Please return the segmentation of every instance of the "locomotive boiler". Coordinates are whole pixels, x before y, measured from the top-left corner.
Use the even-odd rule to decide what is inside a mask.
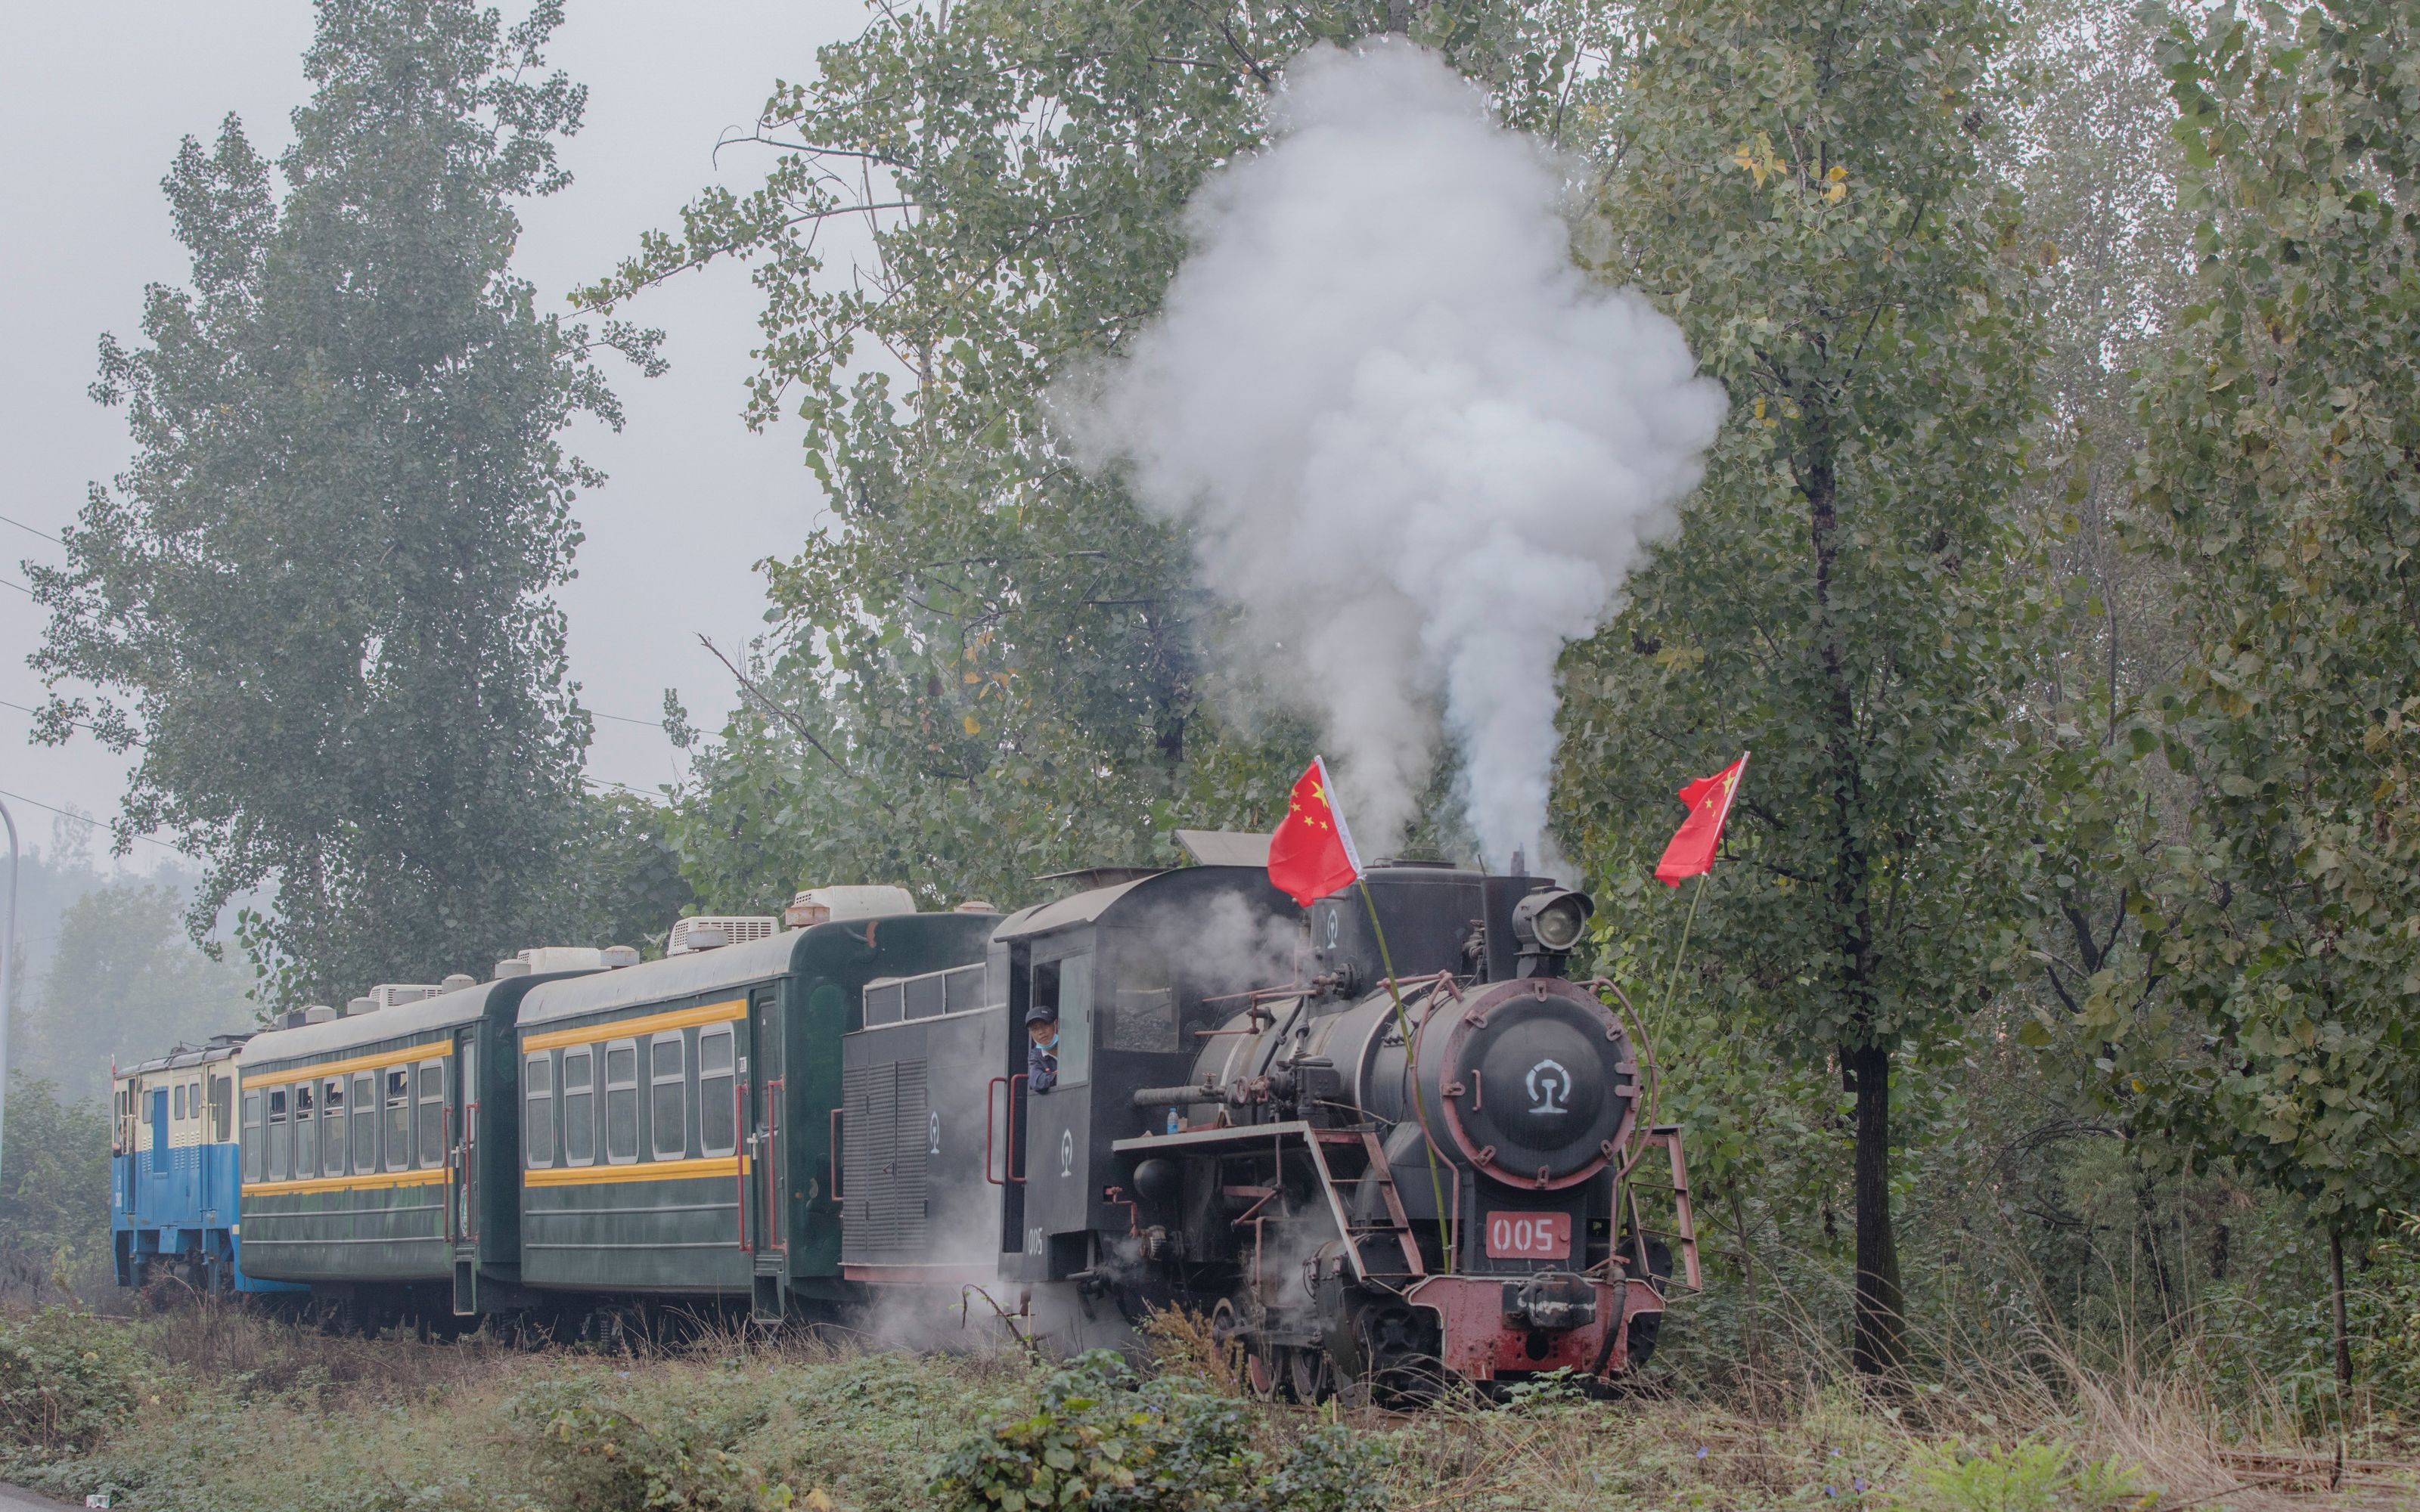
[[[1602,1381],[1637,1367],[1652,1349],[1669,1279],[1670,1248],[1643,1219],[1633,1174],[1656,1152],[1689,1286],[1699,1278],[1678,1132],[1652,1121],[1652,1061],[1611,983],[1572,981],[1566,967],[1593,905],[1544,878],[1484,875],[1436,865],[1397,862],[1372,870],[1366,897],[1349,889],[1306,910],[1294,980],[1228,999],[1222,1020],[1201,1029],[1190,1078],[1129,1095],[1147,1130],[1114,1142],[1133,1215],[1125,1250],[1148,1280],[1209,1304],[1215,1331],[1234,1345],[1256,1389],[1311,1398],[1357,1381],[1385,1400],[1420,1399],[1453,1380],[1484,1385],[1558,1369]]]

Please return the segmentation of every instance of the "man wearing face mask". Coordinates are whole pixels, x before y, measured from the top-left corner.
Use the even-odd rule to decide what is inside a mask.
[[[1029,1033],[1028,1079],[1031,1091],[1037,1093],[1049,1091],[1055,1085],[1058,1073],[1059,1026],[1055,1008],[1039,1004],[1029,1011],[1026,1022]]]

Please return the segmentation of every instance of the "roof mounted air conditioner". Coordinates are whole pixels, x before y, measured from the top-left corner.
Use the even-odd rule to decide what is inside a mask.
[[[681,919],[673,926],[666,954],[672,956],[768,938],[776,933],[780,922],[771,916],[698,916]]]

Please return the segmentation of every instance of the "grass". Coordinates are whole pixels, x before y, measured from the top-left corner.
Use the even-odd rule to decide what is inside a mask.
[[[0,1451],[6,1478],[69,1497],[111,1490],[120,1506],[218,1512],[306,1509],[602,1511],[694,1507],[743,1512],[783,1507],[874,1512],[927,1506],[936,1466],[991,1413],[1032,1419],[1050,1368],[1014,1351],[922,1357],[799,1339],[766,1345],[731,1335],[641,1357],[512,1350],[476,1338],[452,1346],[329,1338],[234,1309],[193,1308],[135,1321],[83,1318],[73,1327],[108,1330],[139,1364],[132,1408],[96,1446],[23,1443]],[[2182,1387],[2068,1366],[2065,1380],[2040,1365],[2028,1375],[1977,1369],[1957,1383],[1882,1400],[1841,1388],[1765,1382],[1730,1404],[1646,1394],[1603,1402],[1548,1384],[1498,1407],[1462,1401],[1413,1415],[1288,1407],[1251,1410],[1251,1442],[1275,1463],[1327,1428],[1384,1446],[1371,1504],[1402,1512],[1575,1512],[1608,1508],[1896,1507],[1920,1512],[2033,1512],[2037,1509],[2420,1505],[2403,1472],[2352,1467],[2350,1496],[2297,1489],[2332,1472],[2335,1446],[2282,1439],[2253,1446],[2221,1442],[2208,1403]],[[1213,1349],[1187,1319],[1154,1331],[1163,1371],[1198,1392],[1225,1390]],[[0,1395],[27,1388],[0,1369]]]

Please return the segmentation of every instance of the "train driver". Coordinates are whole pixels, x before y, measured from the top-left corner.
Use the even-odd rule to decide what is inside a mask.
[[[1049,1091],[1055,1085],[1058,1072],[1059,1027],[1056,1010],[1049,1005],[1036,1005],[1028,1013],[1026,1023],[1029,1034],[1028,1079],[1031,1091],[1037,1093]]]

